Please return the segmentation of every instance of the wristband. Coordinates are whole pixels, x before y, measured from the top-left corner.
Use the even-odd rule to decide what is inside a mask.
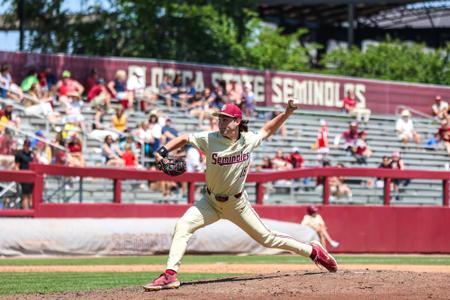
[[[162,146],[157,150],[158,151],[156,152],[164,158],[166,158],[168,156],[169,152],[164,146]]]

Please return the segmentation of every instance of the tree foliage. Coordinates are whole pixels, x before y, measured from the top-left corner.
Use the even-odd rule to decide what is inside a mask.
[[[334,73],[350,76],[414,82],[445,84],[450,84],[450,43],[444,48],[432,50],[426,48],[425,45],[388,40],[387,41],[376,45],[369,45],[365,52],[355,47],[350,50],[340,48],[330,52],[323,59],[324,64],[332,67]]]

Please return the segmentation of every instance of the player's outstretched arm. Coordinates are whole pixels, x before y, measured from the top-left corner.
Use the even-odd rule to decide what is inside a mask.
[[[279,128],[298,107],[297,104],[295,104],[293,99],[289,99],[288,104],[285,111],[266,123],[262,128],[260,132],[262,135],[264,140],[265,139],[269,137],[276,132]]]
[[[165,145],[159,148],[155,154],[155,158],[156,162],[158,162],[163,158],[167,156],[170,152],[180,148],[187,144],[189,140],[188,134],[184,134],[177,137],[171,140]]]

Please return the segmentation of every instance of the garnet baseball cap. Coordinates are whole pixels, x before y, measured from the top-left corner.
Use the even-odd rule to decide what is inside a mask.
[[[234,104],[225,104],[219,112],[217,112],[213,113],[213,116],[218,116],[223,115],[234,118],[241,119],[242,119],[242,113],[239,107]]]

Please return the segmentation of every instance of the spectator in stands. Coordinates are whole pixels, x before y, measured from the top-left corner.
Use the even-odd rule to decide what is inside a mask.
[[[137,160],[135,152],[133,152],[132,147],[130,144],[126,144],[123,152],[121,157],[124,163],[124,165],[125,167],[134,168],[138,167],[138,160]]]
[[[161,143],[162,129],[158,121],[158,117],[156,113],[151,113],[153,114],[150,114],[148,122],[151,132],[153,139],[153,144],[151,144],[151,152],[150,157],[154,157],[154,152],[158,150],[160,146]]]
[[[164,74],[163,79],[160,85],[159,86],[159,93],[160,95],[165,101],[166,106],[170,109],[172,106],[172,94],[177,90],[173,87],[170,75],[166,74]]]
[[[257,172],[258,171],[271,170],[273,169],[272,161],[269,156],[265,155],[266,156],[263,156],[261,164],[256,167]]]
[[[43,96],[46,97],[51,95],[52,88],[56,83],[57,82],[56,77],[52,72],[51,68],[44,66],[43,66],[38,73],[37,77],[39,81],[40,89],[43,93]]]
[[[307,208],[307,214],[302,218],[301,225],[307,226],[312,228],[319,235],[320,241],[323,247],[326,247],[326,242],[328,242],[333,248],[337,248],[339,246],[339,242],[336,241],[331,238],[327,230],[327,227],[323,219],[319,213],[318,214],[319,208],[314,205],[309,205]]]
[[[92,124],[92,130],[89,134],[90,137],[99,141],[103,141],[104,139],[107,135],[111,135],[113,138],[113,140],[117,140],[118,136],[118,134],[111,129],[108,125],[105,125],[104,118],[106,111],[104,107],[99,107],[95,114],[94,118],[94,122]]]
[[[31,89],[32,85],[37,84],[36,86],[40,91],[39,79],[38,81],[37,72],[35,68],[31,69],[21,83],[21,87],[22,91],[26,93]]]
[[[198,92],[197,92],[192,99],[191,102],[188,107],[189,110],[191,115],[195,117],[199,120],[199,124],[202,124],[207,114],[208,105],[205,102],[204,98],[202,97],[202,93]]]
[[[441,121],[441,126],[435,136],[438,141],[440,141],[441,144],[450,156],[450,130],[449,121],[446,119]]]
[[[178,106],[184,107],[186,104],[187,100],[189,97],[188,92],[188,88],[192,96],[196,94],[196,90],[191,88],[191,86],[187,87],[184,85],[182,79],[181,74],[176,74],[172,84],[173,90],[172,95],[172,99],[176,100],[178,102]],[[195,80],[193,83],[195,84]],[[188,83],[191,84],[191,82]]]
[[[339,146],[340,139],[343,138],[344,140],[344,144],[343,148],[346,150],[349,155],[352,155],[359,137],[358,124],[356,121],[352,121],[349,126],[349,129],[336,136],[334,142],[335,147]]]
[[[56,84],[56,89],[58,97],[60,102],[67,106],[70,102],[70,97],[76,97],[80,98],[84,91],[84,87],[77,81],[71,78],[71,72],[65,69],[62,74],[62,80],[59,80]]]
[[[125,70],[118,70],[115,75],[115,79],[109,82],[108,82],[107,86],[108,90],[113,98],[120,103],[124,109],[128,109],[128,103],[127,82],[127,75]]]
[[[20,128],[21,122],[21,118],[17,117],[13,110],[13,106],[11,102],[7,102],[4,106],[3,110],[0,111],[0,133],[2,133],[3,132],[5,127],[10,126],[17,127],[15,128]]]
[[[144,69],[140,68],[135,68],[132,72],[128,78],[127,83],[127,87],[126,87],[128,95],[128,108],[134,111],[134,106],[135,104],[137,109],[139,102],[144,100],[144,95],[146,86]]]
[[[45,96],[42,92],[37,89],[38,83],[34,83],[28,93],[28,97],[24,98],[24,106],[26,106],[25,110],[26,114],[38,115],[42,115],[46,116],[48,120],[52,123],[58,122],[61,118],[60,113],[54,110],[52,105],[53,97],[49,96]]]
[[[35,157],[36,162],[40,164],[44,164],[47,165],[51,163],[52,157],[52,152],[50,147],[42,140],[36,140],[35,144],[33,147],[34,140],[33,138],[32,143],[32,147]],[[44,135],[40,136],[43,139],[45,139]]]
[[[329,149],[328,135],[329,133],[327,121],[321,118],[320,123],[320,127],[317,134],[316,141],[312,148],[314,150],[316,150],[318,160],[321,162],[328,159]]]
[[[104,143],[102,146],[102,156],[104,157],[106,166],[111,166],[120,167],[124,166],[124,162],[121,157],[123,153],[120,150],[117,144],[113,140],[111,135],[109,135],[105,137]]]
[[[76,124],[80,128],[85,128],[84,125],[84,117],[82,113],[82,109],[83,103],[79,94],[75,92],[70,92],[72,93],[69,93],[65,96],[66,98],[65,102],[66,106],[66,114],[64,117],[64,122],[66,122]]]
[[[85,91],[89,92],[97,83],[98,79],[99,79],[97,70],[94,68],[92,68],[89,73],[86,79],[85,86]]]
[[[169,142],[171,140],[178,136],[178,131],[173,127],[172,126],[172,122],[170,118],[168,118],[167,117],[164,128],[163,126],[161,132],[162,133],[161,140],[161,144],[165,144]]]
[[[304,159],[300,153],[299,148],[297,147],[293,147],[292,152],[288,155],[286,159],[291,165],[293,169],[299,168],[303,168],[304,164]]]
[[[237,83],[236,79],[232,79],[228,85],[226,91],[229,102],[235,104],[240,107],[242,106],[242,100],[243,90],[241,85]]]
[[[290,162],[284,155],[282,150],[280,149],[278,149],[275,156],[273,157],[272,161],[273,169],[276,170],[282,171],[283,170],[289,170],[293,168],[292,164]]]
[[[29,170],[29,164],[35,159],[30,147],[31,145],[31,140],[25,139],[23,143],[23,148],[16,153],[15,158],[16,170]],[[22,191],[21,201],[21,205],[23,209],[28,209],[32,208],[32,201],[33,183],[21,183]]]
[[[254,117],[255,101],[255,95],[252,90],[252,85],[249,83],[245,83],[244,87],[243,96],[243,104],[245,113],[247,117],[247,118],[252,117]]]
[[[399,198],[398,193],[399,193],[403,192],[406,187],[410,184],[411,180],[409,179],[401,179],[393,178],[392,181],[393,187],[396,194],[397,192],[396,199],[399,200]],[[395,150],[392,154],[390,164],[391,169],[398,170],[405,170],[405,165],[403,161],[400,156],[400,152]],[[399,187],[402,186],[402,188]]]
[[[96,82],[92,87],[89,91],[88,89],[87,101],[91,103],[92,106],[98,109],[100,107],[105,107],[105,110],[108,111],[110,107],[110,95],[105,85],[105,82],[103,78],[98,78]]]
[[[83,149],[81,140],[78,135],[77,133],[73,133],[70,137],[70,138],[67,144],[68,153],[67,158],[67,163],[69,166],[80,167],[85,167],[86,165],[82,150]]]
[[[115,113],[112,117],[112,119],[111,120],[113,129],[121,133],[123,133],[127,131],[128,127],[128,118],[126,114],[125,113],[123,108],[116,108]]]
[[[153,157],[153,150],[154,138],[152,134],[152,130],[150,128],[149,123],[144,121],[145,122],[141,122],[139,127],[137,130],[136,134],[141,144],[144,148],[144,153],[146,157]]]
[[[16,142],[12,135],[12,133],[9,129],[5,129],[4,133],[0,135],[0,169],[9,170],[10,170],[14,169],[15,165],[15,154],[17,146]]]
[[[399,139],[405,144],[406,144],[410,141],[414,140],[415,144],[420,144],[421,140],[421,136],[414,130],[414,127],[413,122],[411,118],[411,114],[409,110],[405,109],[401,112],[401,117],[397,120],[396,125],[396,131]]]
[[[66,151],[66,144],[62,131],[61,132],[57,132],[53,141],[52,142],[53,146],[51,146],[51,162],[52,164],[61,165],[65,165],[66,163],[67,158]],[[55,147],[58,146],[60,147]]]
[[[357,99],[353,90],[348,90],[346,96],[343,100],[343,110],[346,112],[351,116],[355,116],[357,121],[360,122],[362,121],[367,124],[369,120],[372,111],[364,107],[363,103],[362,103]]]
[[[23,93],[19,86],[16,84],[14,82],[11,75],[11,65],[7,64],[5,64],[1,66],[0,71],[0,97],[5,98],[9,98],[18,102],[23,98]]]
[[[208,105],[210,112],[212,113],[220,110],[224,104],[224,101],[222,97],[218,97],[216,93],[211,90],[211,88],[206,87],[203,92],[203,97],[206,101]]]
[[[345,182],[346,178],[342,176],[333,176],[329,178],[330,194],[338,199],[347,198],[350,202],[352,199],[352,192],[350,188]],[[340,163],[335,166],[338,168],[344,168],[346,167],[342,164]]]
[[[366,131],[362,131],[358,133],[358,139],[356,143],[356,146],[352,149],[352,153],[358,164],[363,164],[367,165],[367,160],[372,154],[372,152],[368,145],[366,141],[367,136],[367,132]]]
[[[383,156],[382,161],[379,165],[378,168],[385,169],[391,169],[391,160],[389,156]],[[385,187],[384,186],[384,178],[377,178],[375,183],[376,187],[381,188]]]
[[[434,116],[440,120],[447,119],[449,107],[447,102],[442,100],[441,96],[439,95],[438,94],[435,98],[435,102],[432,106],[432,110],[433,116]]]

